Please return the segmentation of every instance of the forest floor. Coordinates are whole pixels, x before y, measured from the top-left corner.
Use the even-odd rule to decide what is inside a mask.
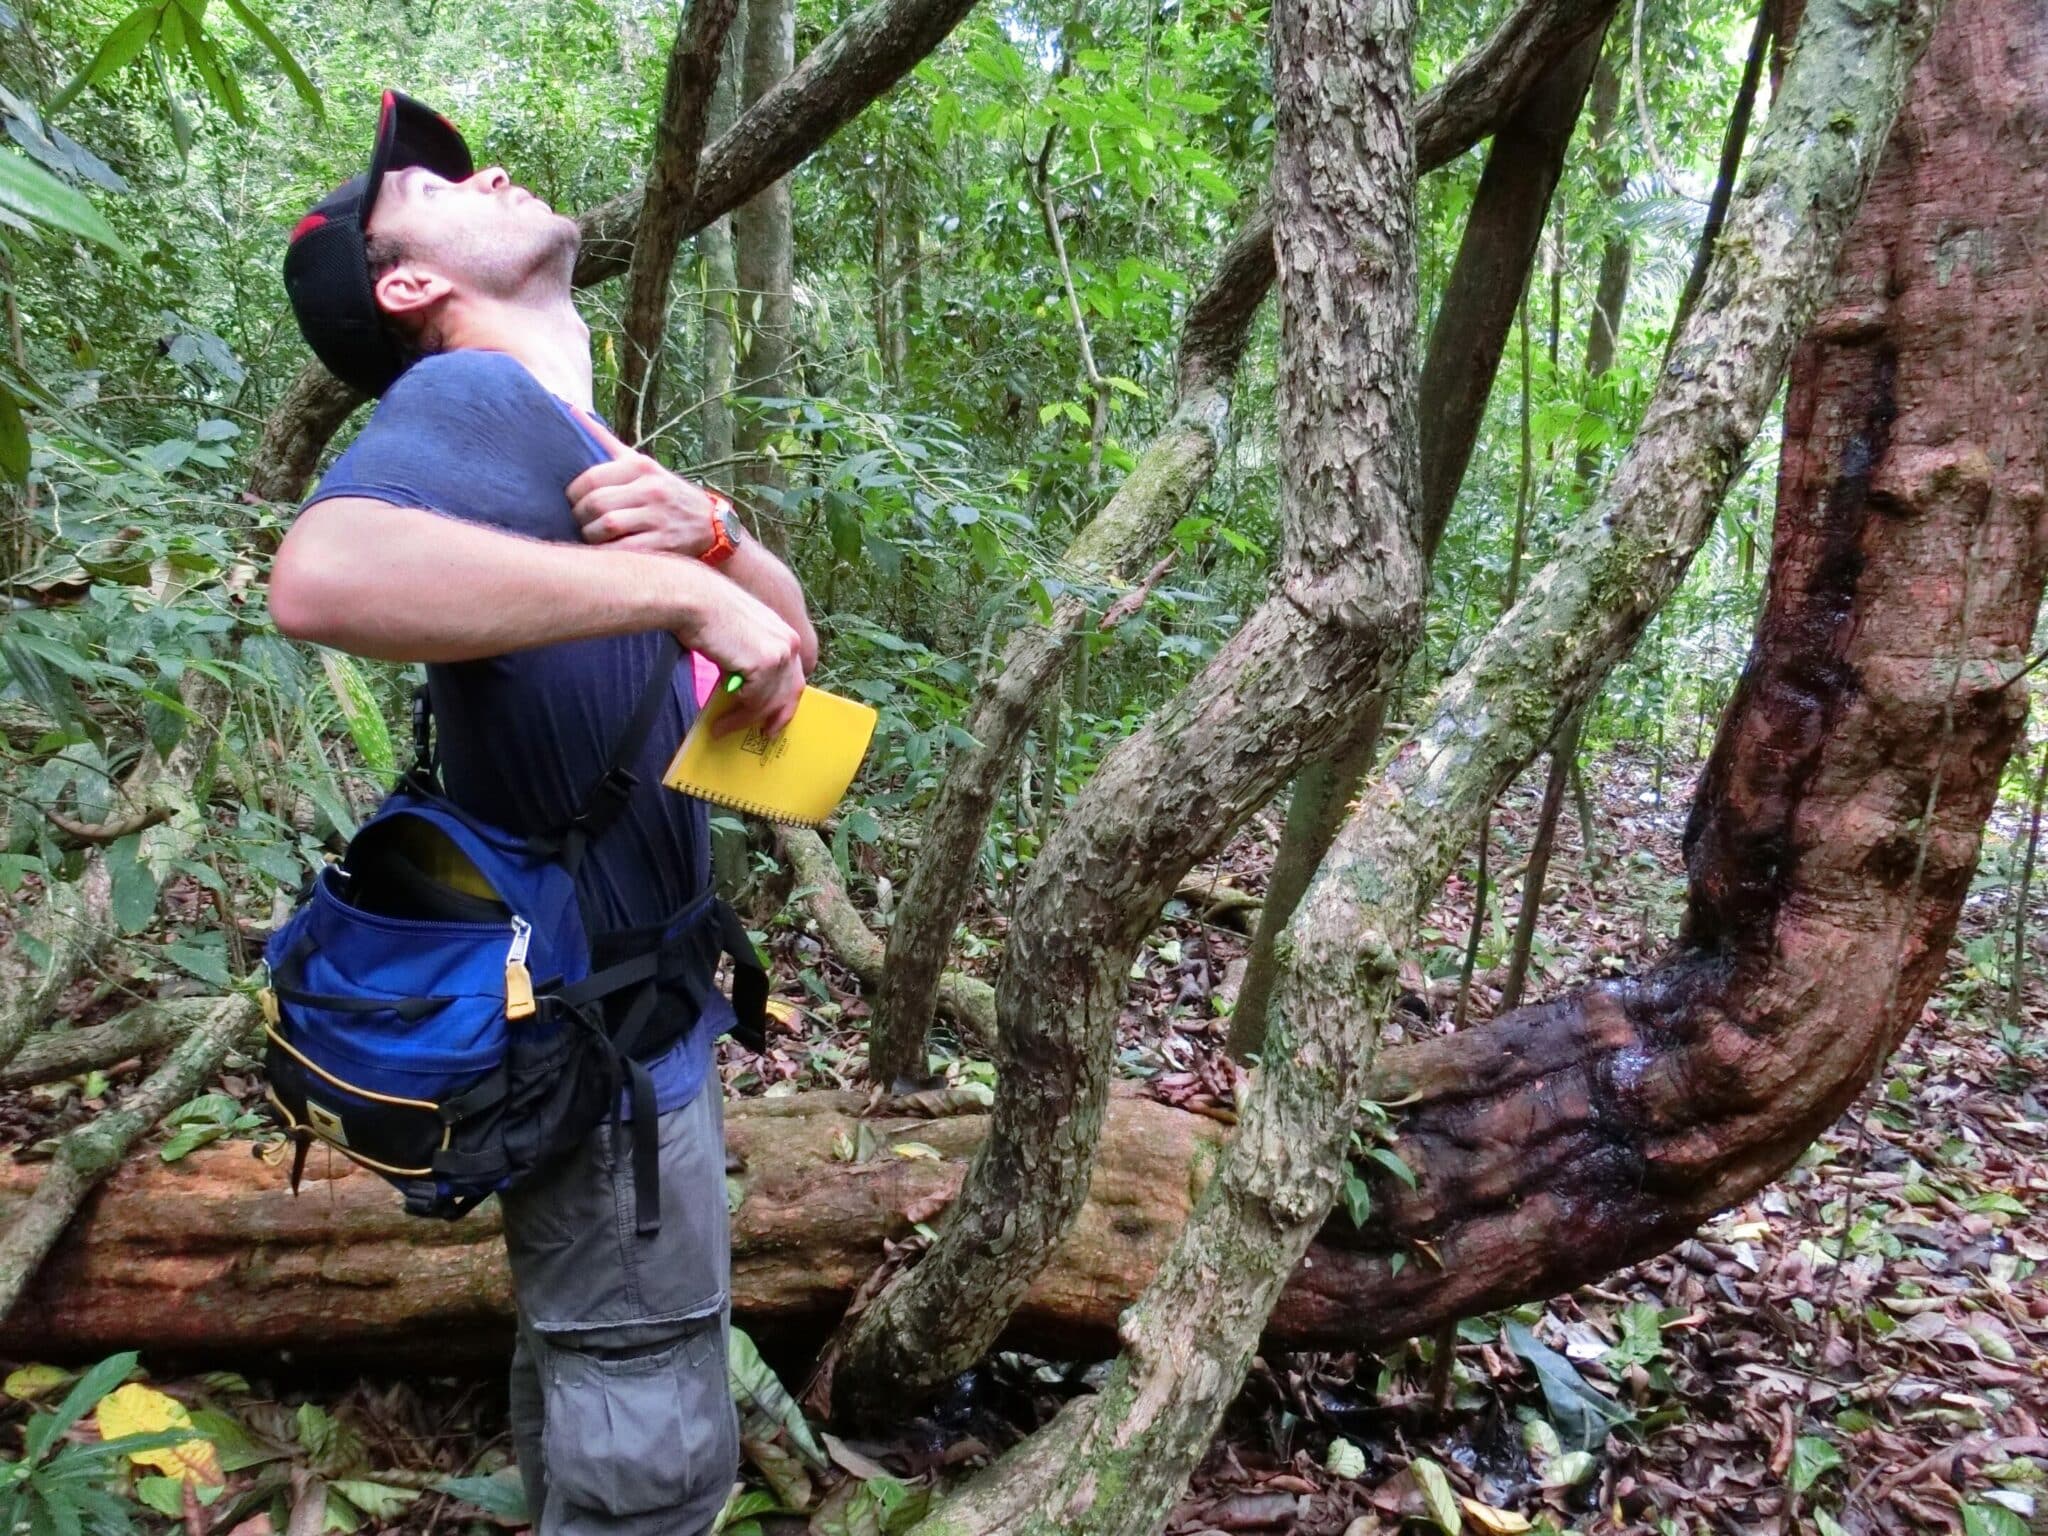
[[[1781,1181],[1668,1254],[1554,1301],[1460,1324],[1447,1373],[1428,1339],[1387,1352],[1262,1356],[1170,1531],[1279,1531],[1350,1536],[1399,1530],[1792,1533],[1954,1532],[2001,1536],[2048,1526],[2048,1079],[2048,962],[2036,952],[2009,1023],[2012,903],[2003,878],[1980,872],[1941,988],[1884,1076]],[[261,1381],[218,1375],[155,1382],[174,1397],[209,1404],[226,1462],[271,1466],[272,1494],[256,1500],[250,1474],[215,1508],[186,1507],[174,1480],[146,1479],[165,1525],[259,1536],[272,1528],[284,1463],[302,1500],[316,1473],[327,1480],[329,1528],[485,1530],[515,1525],[502,1483],[464,1485],[501,1513],[479,1522],[475,1505],[420,1490],[447,1476],[501,1468],[508,1456],[501,1385],[466,1380]],[[1621,752],[1594,761],[1588,776],[1596,858],[1588,862],[1568,807],[1553,864],[1529,995],[1643,967],[1674,933],[1684,894],[1680,850],[1691,776]],[[1237,1078],[1221,1048],[1248,915],[1228,893],[1177,900],[1135,965],[1119,1040],[1121,1069],[1139,1091],[1228,1121]],[[911,1488],[998,1451],[1096,1380],[1101,1364],[1000,1355],[893,1440],[828,1445],[854,1473],[811,1519],[757,1516],[759,1531],[884,1532],[910,1507],[881,1468]],[[857,1084],[863,1002],[851,980],[798,926],[776,928],[777,986],[805,1026],[760,1057],[725,1042],[721,1070],[736,1095]],[[1477,888],[1470,862],[1430,915],[1408,1005],[1392,1027],[1411,1036],[1449,1028]],[[1509,889],[1482,927],[1470,1017],[1494,1008],[1539,786],[1524,784],[1494,817],[1491,864]],[[0,1097],[0,1155],[27,1151],[123,1085],[116,1079]],[[1276,828],[1258,822],[1207,873],[1246,897],[1262,892]],[[2002,807],[1986,846],[1985,871],[2014,866],[2026,830]],[[0,1408],[0,1449],[13,1445],[33,1377],[10,1377]],[[2048,902],[2036,899],[2032,931],[2048,931]]]

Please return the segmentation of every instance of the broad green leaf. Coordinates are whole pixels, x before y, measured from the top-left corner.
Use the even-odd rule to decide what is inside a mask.
[[[742,1414],[758,1416],[774,1428],[786,1432],[791,1443],[816,1470],[823,1471],[830,1462],[812,1433],[799,1404],[760,1356],[750,1337],[736,1326],[730,1331],[729,1380],[731,1393]]]
[[[1510,1321],[1505,1332],[1512,1348],[1536,1368],[1550,1414],[1562,1437],[1579,1450],[1589,1450],[1601,1442],[1609,1431],[1632,1423],[1632,1414],[1622,1405],[1589,1385],[1565,1356],[1541,1343],[1524,1324]]]
[[[324,105],[321,95],[289,49],[255,11],[243,0],[226,0],[229,8],[272,57],[286,76],[301,99],[318,118],[324,116]]]
[[[1412,1191],[1417,1188],[1417,1176],[1405,1161],[1392,1149],[1385,1147],[1372,1147],[1368,1154],[1372,1160],[1392,1173]]]
[[[1961,1507],[1964,1536],[2028,1536],[2028,1522],[2014,1512],[1998,1505],[1980,1501],[1974,1501]]]
[[[125,1351],[110,1357],[91,1368],[76,1383],[53,1413],[35,1415],[31,1420],[24,1439],[25,1460],[33,1464],[86,1413],[133,1372],[140,1356],[134,1351]]]
[[[1843,1465],[1841,1453],[1830,1441],[1817,1436],[1803,1436],[1795,1439],[1789,1472],[1790,1484],[1794,1493],[1804,1493],[1824,1474]]]
[[[1446,1536],[1459,1536],[1463,1526],[1462,1514],[1457,1498],[1442,1468],[1430,1458],[1417,1457],[1410,1465],[1410,1471],[1423,1497],[1431,1518]]]
[[[431,1490],[456,1498],[500,1519],[521,1522],[530,1519],[522,1482],[516,1473],[500,1473],[489,1475],[442,1479],[431,1485]]]
[[[418,1497],[418,1492],[364,1479],[339,1479],[329,1483],[330,1495],[338,1494],[369,1518],[382,1522],[391,1520]]]
[[[323,649],[320,654],[323,671],[352,740],[365,765],[379,777],[389,777],[396,771],[396,757],[390,732],[366,674],[353,658],[337,650]]]
[[[92,241],[125,258],[130,254],[112,228],[84,196],[29,160],[25,155],[10,150],[0,153],[0,211],[11,211],[34,222]]]
[[[157,875],[141,855],[142,834],[137,833],[121,838],[106,849],[105,858],[111,879],[112,914],[121,933],[131,935],[142,933],[154,919],[158,900]]]
[[[25,484],[31,464],[31,447],[25,422],[18,404],[5,387],[0,387],[0,476],[16,485]]]
[[[92,58],[59,92],[49,105],[49,112],[61,111],[85,86],[102,84],[140,55],[156,32],[164,8],[160,0],[146,0],[115,24]]]

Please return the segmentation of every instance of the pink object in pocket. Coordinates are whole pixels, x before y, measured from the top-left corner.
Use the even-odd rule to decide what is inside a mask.
[[[711,696],[718,684],[722,675],[719,667],[701,653],[692,651],[690,656],[692,668],[692,680],[695,703],[701,709]]]

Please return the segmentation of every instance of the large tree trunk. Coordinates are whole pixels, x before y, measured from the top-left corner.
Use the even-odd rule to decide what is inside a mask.
[[[793,203],[787,178],[777,180],[735,212],[732,218],[741,340],[736,391],[741,397],[784,398],[790,397],[793,342]],[[753,492],[768,515],[753,519],[753,532],[779,554],[789,553],[783,500],[789,484],[786,468],[768,449],[789,418],[786,410],[750,402],[743,406],[737,429],[737,448],[743,459],[733,479],[742,494]],[[793,0],[749,0],[744,58],[744,95],[751,107],[768,98],[789,77],[794,61],[795,12]]]
[[[841,1412],[899,1411],[906,1398],[935,1390],[982,1354],[1051,1256],[1084,1202],[1107,1097],[1110,1051],[1131,953],[1191,865],[1219,848],[1306,755],[1330,748],[1357,706],[1400,668],[1421,622],[1426,570],[1416,538],[1412,103],[1404,0],[1339,0],[1336,17],[1307,13],[1295,19],[1333,44],[1318,88],[1304,74],[1278,95],[1277,121],[1302,123],[1324,146],[1311,164],[1275,159],[1275,229],[1283,337],[1277,393],[1300,408],[1280,412],[1282,542],[1270,594],[1197,679],[1108,755],[1032,866],[1017,896],[997,986],[999,1086],[989,1135],[927,1255],[851,1321],[820,1369],[825,1389]]]
[[[1794,340],[1810,323],[1936,12],[1849,0],[1815,0],[1763,146],[1689,329],[1611,488],[1561,540],[1559,554],[1435,699],[1345,829],[1286,935],[1290,950],[1265,1057],[1242,1107],[1240,1126],[1156,1280],[1119,1323],[1125,1349],[1096,1397],[1080,1401],[930,1520],[928,1531],[1137,1535],[1158,1529],[1240,1385],[1264,1324],[1340,1192],[1360,1100],[1421,1093],[1397,1115],[1404,1155],[1420,1158],[1421,1191],[1382,1224],[1396,1244],[1349,1268],[1347,1291],[1376,1287],[1396,1252],[1432,1295],[1496,1286],[1503,1271],[1553,1281],[1529,1257],[1604,1266],[1641,1247],[1646,1226],[1667,1240],[1676,1193],[1657,1184],[1714,1166],[1760,1178],[1783,1164],[1729,1153],[1759,1105],[1751,1096],[1705,1145],[1691,1116],[1738,1072],[1753,1038],[1715,1009],[1703,1060],[1660,1055],[1683,989],[1655,1014],[1588,1008],[1600,1073],[1582,1086],[1558,1060],[1537,1068],[1512,1025],[1449,1037],[1435,1055],[1451,1072],[1379,1079],[1370,1070],[1378,1028],[1419,913],[1499,792],[1606,678],[1683,575],[1770,404]],[[1953,671],[1926,663],[1926,620],[1941,593],[1893,609],[1893,635],[1920,634],[1865,690],[1891,685],[1935,718],[1911,721],[1903,754],[1933,754]],[[1894,849],[1906,820],[1929,813],[1928,772],[1873,776],[1867,749],[1852,791],[1862,818],[1815,858],[1827,866],[1858,831]],[[1805,1122],[1818,1085],[1872,1061],[1855,1057],[1787,1084],[1766,1073],[1783,1121]],[[1989,789],[1947,813],[1960,836],[1934,837],[1966,881]],[[1823,1009],[1843,994],[1841,948],[1824,956],[1833,992],[1790,989],[1747,995],[1762,1008]],[[1966,685],[1967,731],[2010,732],[2009,708],[1984,708],[2003,680],[1987,667]],[[1870,925],[1866,905],[1843,941],[1893,938],[1919,925]],[[1739,972],[1725,955],[1706,958],[1692,984]],[[1431,1232],[1433,1250],[1414,1250],[1402,1212]],[[1937,878],[1927,882],[1952,909],[1962,882]],[[1816,1044],[1824,1060],[1846,1033],[1837,1022]],[[1884,864],[1854,870],[1857,900],[1863,883],[1888,873]],[[1931,980],[1932,966],[1916,954],[1908,979]],[[1890,972],[1866,953],[1858,979]],[[1784,931],[1759,968],[1787,957]],[[2010,630],[1986,637],[1995,652],[2014,645]],[[1895,860],[1881,894],[1907,882]],[[1493,1085],[1512,1085],[1504,1105],[1490,1102]]]
[[[669,60],[621,316],[621,340],[613,428],[629,443],[638,443],[657,427],[660,356],[667,333],[672,272],[685,228],[690,226],[700,159],[723,61],[724,43],[738,7],[738,0],[692,0],[686,19],[679,20]]]
[[[1521,298],[1530,279],[1539,240],[1601,46],[1597,32],[1567,55],[1494,136],[1431,334],[1420,380],[1421,538],[1426,556],[1433,558],[1456,502]],[[1386,700],[1378,699],[1359,712],[1357,731],[1337,752],[1304,768],[1295,783],[1241,988],[1233,1007],[1228,1049],[1241,1061],[1260,1053],[1278,960],[1277,943],[1374,759]]]
[[[1424,438],[1425,537],[1447,517],[1490,382],[1486,338],[1495,325],[1496,295],[1505,286],[1509,314],[1528,260],[1521,231],[1530,201],[1546,204],[1571,123],[1558,98],[1570,94],[1571,57],[1611,14],[1613,0],[1527,0],[1414,110],[1417,170],[1434,170],[1492,131],[1511,147],[1494,149],[1458,265],[1424,372],[1424,418],[1436,439]],[[1012,768],[1038,701],[1054,686],[1077,646],[1091,606],[1069,596],[1048,623],[1020,628],[980,684],[969,729],[976,743],[951,759],[892,930],[871,1043],[870,1069],[880,1082],[922,1071],[936,984],[965,906],[982,837],[999,788]],[[1274,279],[1271,212],[1263,208],[1231,244],[1184,324],[1174,414],[1115,496],[1063,556],[1083,583],[1130,582],[1205,487],[1227,433],[1232,386],[1248,330]],[[1369,758],[1370,741],[1350,749]]]

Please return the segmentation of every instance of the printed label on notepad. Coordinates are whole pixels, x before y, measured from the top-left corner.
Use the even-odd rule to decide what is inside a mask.
[[[767,737],[759,727],[755,726],[748,729],[744,734],[739,749],[767,761],[772,761],[782,756],[788,749],[788,734],[773,738]]]

